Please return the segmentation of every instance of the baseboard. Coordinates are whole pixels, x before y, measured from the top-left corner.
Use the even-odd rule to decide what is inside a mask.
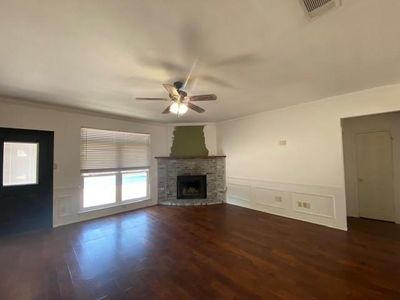
[[[325,226],[342,230],[347,230],[347,225],[345,203],[345,195],[344,190],[336,187],[318,186],[284,183],[271,182],[257,179],[228,177],[227,182],[228,191],[227,194],[227,203],[281,216]]]

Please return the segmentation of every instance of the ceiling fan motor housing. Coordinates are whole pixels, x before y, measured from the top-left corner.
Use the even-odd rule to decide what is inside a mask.
[[[183,86],[183,82],[181,81],[177,81],[175,82],[174,83],[174,87],[179,91]]]

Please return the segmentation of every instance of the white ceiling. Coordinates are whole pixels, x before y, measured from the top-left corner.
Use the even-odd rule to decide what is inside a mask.
[[[177,116],[159,114],[168,103],[135,101],[135,96],[158,97],[166,95],[161,84],[185,78],[195,59],[200,59],[194,74],[199,77],[192,89],[191,94],[216,93],[219,101],[200,103],[207,111],[202,115],[191,112],[178,120],[186,122],[218,121],[291,105],[372,87],[400,82],[400,0],[342,0],[342,7],[312,21],[307,18],[298,0],[227,0],[223,1],[153,0],[148,1],[98,0],[1,0],[0,8],[0,94],[151,120],[177,122]]]

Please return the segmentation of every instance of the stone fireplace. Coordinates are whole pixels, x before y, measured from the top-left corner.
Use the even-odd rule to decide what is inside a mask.
[[[156,157],[158,164],[158,199],[160,204],[171,205],[201,205],[216,204],[225,202],[226,185],[225,172],[225,156],[201,156],[197,157]]]

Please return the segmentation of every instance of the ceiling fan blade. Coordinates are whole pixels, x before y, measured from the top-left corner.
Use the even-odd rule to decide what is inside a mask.
[[[168,101],[171,99],[165,98],[149,97],[137,97],[136,100],[145,100],[160,101],[158,100],[164,101]]]
[[[146,83],[150,83],[159,84],[163,81],[161,79],[157,79],[145,77],[139,76],[131,76],[127,77],[122,78],[127,81],[128,81],[131,85],[133,80],[135,82]]]
[[[189,108],[199,113],[204,113],[205,111],[204,109],[200,107],[189,102],[187,104],[188,108]]]
[[[180,96],[177,90],[173,85],[169,84],[163,84],[164,88],[166,89],[169,94],[175,97],[179,97]]]
[[[169,114],[170,112],[170,108],[172,104],[170,105],[163,111],[162,110],[162,114]]]
[[[214,94],[208,94],[206,95],[199,95],[191,96],[189,97],[190,101],[212,101],[217,100],[217,96]]]
[[[141,63],[145,66],[149,66],[147,67],[162,69],[168,72],[173,73],[178,73],[176,72],[182,73],[186,71],[186,69],[182,66],[173,62],[167,60],[149,57],[145,57],[141,58]]]
[[[199,75],[198,78],[223,87],[232,88],[232,85],[229,83],[225,81],[214,76],[208,75]]]
[[[255,64],[260,63],[261,59],[261,57],[255,54],[251,53],[247,53],[247,54],[238,55],[238,56],[231,57],[215,62],[210,65],[217,67],[228,66],[232,65],[245,64]]]
[[[183,86],[183,90],[186,90],[187,92],[188,86],[188,85],[191,81],[192,74],[197,64],[198,60],[198,58],[196,58],[192,65],[189,73],[185,81]]]

